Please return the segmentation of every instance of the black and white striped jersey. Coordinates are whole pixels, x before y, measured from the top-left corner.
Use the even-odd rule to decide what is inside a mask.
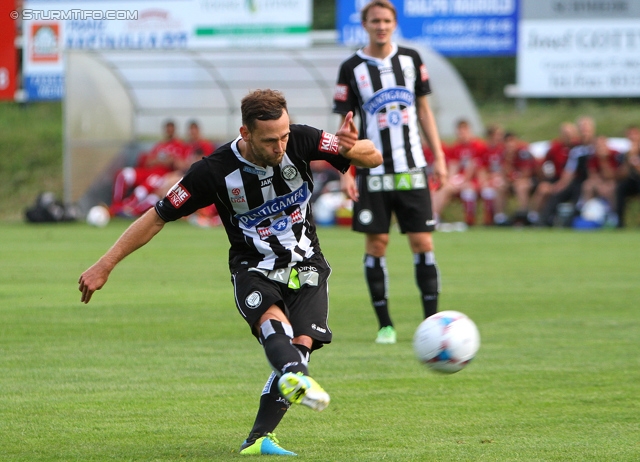
[[[368,56],[361,49],[341,64],[333,100],[333,112],[344,115],[351,111],[360,116],[360,137],[370,139],[383,154],[383,164],[367,171],[371,174],[399,173],[426,166],[423,152],[415,103],[416,97],[431,93],[427,69],[417,51],[394,44],[393,52],[383,60]]]
[[[291,125],[289,138],[284,158],[278,166],[264,168],[251,163],[242,157],[237,146],[239,138],[218,148],[212,155],[196,162],[179,182],[170,189],[165,198],[156,204],[155,209],[163,220],[172,221],[189,215],[199,209],[214,203],[225,227],[230,243],[229,265],[231,270],[244,266],[270,270],[284,268],[306,260],[320,251],[310,204],[313,182],[310,161],[324,160],[343,173],[349,168],[350,161],[338,153],[338,145],[335,135],[304,125]]]

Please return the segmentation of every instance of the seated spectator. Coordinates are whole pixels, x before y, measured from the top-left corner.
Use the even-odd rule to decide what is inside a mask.
[[[616,181],[619,165],[619,153],[611,149],[607,146],[607,138],[603,136],[596,137],[594,148],[594,155],[591,156],[587,164],[587,177],[582,186],[582,192],[580,203],[584,203],[590,199],[598,197],[606,201],[611,210],[615,210],[615,195]]]
[[[126,167],[119,171],[115,176],[110,212],[112,216],[118,215],[137,216],[143,213],[137,211],[139,203],[144,202],[149,193],[162,186],[166,174],[179,169],[184,169],[188,163],[186,145],[175,136],[175,122],[167,121],[164,125],[164,139],[158,143],[147,153],[142,154],[134,167]],[[131,207],[134,202],[137,207]]]
[[[477,173],[479,182],[480,194],[483,200],[484,220],[484,225],[499,224],[501,225],[506,223],[505,204],[508,186],[505,175],[504,164],[504,131],[501,126],[493,125],[487,129],[486,146],[482,160]]]
[[[184,145],[184,152],[183,159],[176,163],[175,168],[163,176],[162,180],[151,192],[160,197],[164,197],[166,193],[186,172],[193,163],[213,153],[215,149],[215,145],[202,137],[199,125],[195,120],[188,123],[188,138]]]
[[[626,135],[630,143],[629,151],[623,156],[615,193],[615,204],[617,216],[617,227],[621,228],[625,227],[625,213],[627,198],[633,196],[640,195],[640,127],[634,125],[627,127]]]
[[[514,224],[523,225],[528,224],[527,218],[531,194],[534,188],[535,161],[526,143],[518,139],[514,133],[506,133],[504,140],[504,174],[508,187],[506,188],[507,194],[512,193],[516,200],[516,210],[515,215],[511,221]],[[506,203],[506,197],[500,203]],[[501,224],[504,222],[498,222],[495,224]]]
[[[529,222],[533,224],[537,224],[539,220],[539,216],[548,199],[552,194],[554,189],[554,185],[559,180],[567,161],[571,149],[579,144],[579,136],[577,128],[575,124],[570,122],[565,122],[561,124],[558,137],[552,140],[549,148],[544,158],[536,164],[536,183],[534,192],[530,202],[530,210],[527,217]]]
[[[202,137],[199,125],[197,121],[193,120],[188,123],[188,139],[186,143],[187,145],[187,162],[189,167],[194,162],[213,153],[215,149],[215,145]]]
[[[465,214],[465,222],[469,225],[475,224],[477,198],[479,186],[477,172],[482,162],[486,148],[484,141],[474,137],[469,122],[463,119],[458,122],[456,126],[457,137],[453,145],[445,151],[445,155],[449,172],[449,180],[434,194],[433,203],[435,216],[439,217],[446,206],[453,198],[459,197],[463,203]]]
[[[541,224],[548,226],[553,226],[557,220],[558,204],[567,203],[571,208],[562,219],[566,221],[562,224],[566,226],[571,218],[576,214],[576,205],[582,193],[582,184],[587,177],[587,163],[595,151],[595,121],[589,117],[581,117],[577,124],[580,135],[580,144],[570,150],[567,162],[559,179],[556,183],[552,184],[549,198],[544,206],[540,219]]]

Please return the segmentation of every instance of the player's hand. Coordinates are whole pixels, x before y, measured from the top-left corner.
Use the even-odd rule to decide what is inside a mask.
[[[433,172],[438,184],[440,188],[445,185],[448,181],[448,173],[447,166],[445,161],[444,156],[439,156],[435,158],[433,166]]]
[[[336,134],[338,140],[339,152],[343,154],[351,149],[357,142],[359,133],[357,128],[353,120],[353,112],[349,111],[347,114],[342,125]]]
[[[354,178],[350,171],[348,171],[341,176],[341,189],[347,197],[355,202],[357,202],[359,198],[359,195],[356,183]]]
[[[79,291],[82,293],[81,298],[81,302],[87,304],[90,300],[94,292],[101,289],[107,281],[110,271],[99,261],[82,273],[79,279]]]

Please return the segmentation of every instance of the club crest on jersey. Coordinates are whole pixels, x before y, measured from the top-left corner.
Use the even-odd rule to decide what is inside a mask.
[[[277,216],[282,213],[288,208],[294,206],[300,206],[309,200],[310,195],[307,182],[304,182],[301,187],[287,194],[267,201],[262,205],[247,212],[235,215],[234,218],[238,220],[240,225],[246,229],[256,226],[266,219]]]
[[[414,67],[405,67],[403,70],[403,76],[408,80],[414,80],[416,76],[416,72]]]
[[[286,180],[292,180],[298,175],[298,171],[295,167],[291,165],[287,165],[282,168],[281,173],[282,177]]]
[[[346,85],[338,84],[335,86],[334,93],[334,100],[338,101],[343,102],[347,101],[348,95],[348,86]]]
[[[382,89],[377,92],[363,105],[363,109],[370,114],[375,114],[387,105],[396,103],[407,106],[411,106],[414,101],[414,94],[406,88],[400,87],[394,87],[392,88]]]
[[[338,154],[339,150],[338,142],[338,138],[333,134],[327,132],[323,132],[318,149],[319,151],[331,154]]]
[[[191,196],[188,190],[179,182],[178,182],[168,191],[166,197],[173,206],[173,207],[177,209],[181,207]]]
[[[294,224],[302,222],[303,218],[300,208],[298,208],[289,216],[285,216],[278,218],[272,222],[270,226],[266,227],[258,227],[256,229],[261,239],[265,239],[273,235],[278,236],[283,235],[289,232]]]
[[[254,291],[246,297],[245,301],[245,305],[249,308],[253,309],[258,307],[261,304],[262,300],[262,294],[258,291]]]

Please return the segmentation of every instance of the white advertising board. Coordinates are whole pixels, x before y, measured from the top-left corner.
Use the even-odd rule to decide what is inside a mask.
[[[640,0],[522,0],[518,40],[517,65],[517,94],[524,97],[629,97],[640,96]]]
[[[29,100],[60,99],[63,95],[64,49],[192,49],[244,47],[304,47],[310,45],[310,32],[312,19],[312,0],[136,0],[132,1],[102,0],[26,0],[22,11],[24,44],[23,51],[23,64],[24,86]]]

